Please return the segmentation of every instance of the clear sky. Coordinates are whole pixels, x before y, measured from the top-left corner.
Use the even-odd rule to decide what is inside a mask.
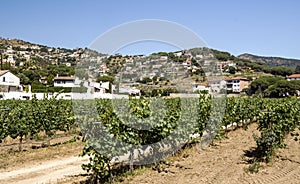
[[[247,1],[239,0],[132,0],[48,0],[2,0],[0,3],[0,37],[7,38],[15,38],[53,47],[62,47],[69,48],[88,47],[93,40],[111,28],[130,21],[145,19],[159,19],[171,21],[181,24],[192,30],[202,38],[209,47],[230,52],[235,55],[246,53],[269,56],[279,56],[300,59],[300,1],[296,0],[251,0]]]

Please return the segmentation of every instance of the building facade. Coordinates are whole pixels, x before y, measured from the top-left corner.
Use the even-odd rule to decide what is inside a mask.
[[[22,90],[22,86],[20,84],[20,78],[15,75],[8,70],[0,70],[0,91],[5,92],[17,91],[21,91]]]

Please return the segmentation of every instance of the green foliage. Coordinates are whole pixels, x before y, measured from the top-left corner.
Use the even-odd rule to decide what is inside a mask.
[[[231,66],[229,68],[229,73],[231,74],[235,74],[236,72],[236,71],[235,67]]]
[[[54,80],[55,76],[52,74],[50,74],[47,78],[47,85],[52,86],[54,85]]]
[[[87,92],[87,88],[83,86],[81,87],[62,87],[46,86],[40,83],[36,82],[32,83],[32,92],[35,93],[57,93],[61,92],[68,93],[72,92],[77,93],[85,93]]]
[[[270,73],[274,75],[278,75],[282,76],[286,77],[285,76],[293,74],[293,70],[290,68],[285,67],[281,66],[276,66],[278,67],[273,67],[269,70],[271,70]]]
[[[255,94],[262,93],[272,84],[276,83],[278,81],[284,79],[281,77],[265,76],[263,77],[261,77],[253,81],[250,85],[250,94]]]
[[[288,81],[285,79],[281,77],[265,76],[266,77],[261,77],[255,80],[251,83],[249,91],[250,95],[255,94],[260,94],[264,97],[278,98],[281,97],[293,96],[297,95],[297,90],[299,90],[300,88],[300,81]]]
[[[19,150],[22,151],[22,142],[25,137],[33,138],[34,137],[41,132],[43,132],[50,137],[54,135],[56,131],[68,131],[76,127],[74,121],[74,117],[71,102],[66,100],[56,100],[55,98],[39,100],[35,98],[31,100],[24,101],[18,100],[0,100],[0,142],[8,136],[14,139],[19,139],[20,143]]]
[[[152,82],[152,79],[148,78],[150,77],[145,77],[147,78],[143,78],[142,80],[136,81],[143,84],[146,84]]]
[[[100,81],[104,82],[108,82],[113,83],[115,79],[114,76],[99,76],[98,78],[97,76],[96,82],[100,82]]]
[[[258,126],[258,130],[261,132],[261,136],[254,136],[255,140],[257,144],[257,148],[256,149],[258,154],[257,156],[260,161],[264,161],[269,162],[274,154],[278,148],[285,148],[284,139],[289,133],[289,132],[293,132],[300,124],[299,113],[300,108],[298,100],[295,98],[290,99],[278,99],[270,100],[266,99],[261,110],[263,110],[259,114]]]
[[[234,59],[235,57],[229,53],[227,52],[220,51],[212,49],[210,50],[212,50],[214,55],[216,58],[217,59],[221,61],[235,60]]]

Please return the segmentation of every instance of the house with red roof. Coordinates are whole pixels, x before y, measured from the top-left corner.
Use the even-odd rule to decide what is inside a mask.
[[[250,83],[250,80],[246,79],[248,78],[239,77],[236,77],[232,78],[226,80],[226,85],[227,91],[231,91],[235,93],[239,93],[243,91],[243,89],[248,88]]]
[[[289,81],[296,80],[300,80],[300,74],[293,74],[287,77],[288,82]]]

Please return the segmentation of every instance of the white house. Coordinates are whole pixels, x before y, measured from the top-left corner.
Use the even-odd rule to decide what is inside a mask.
[[[110,93],[110,83],[108,82],[102,82],[98,83],[94,83],[93,88],[94,86],[94,91],[102,94],[106,93]]]
[[[240,77],[234,77],[234,78],[226,80],[226,84],[227,88],[228,91],[237,92],[237,93],[242,92],[243,89],[248,88],[248,87],[250,83],[250,81],[248,79]]]
[[[8,70],[0,70],[0,90],[3,91],[8,92],[13,91],[17,91],[22,90],[22,86],[20,84],[20,78],[13,74]]]
[[[174,52],[174,54],[177,58],[178,57],[182,56],[183,53],[180,51],[178,52]]]
[[[10,55],[8,55],[7,62],[11,64],[13,66],[15,66],[15,62],[16,63],[14,59],[12,54]]]
[[[212,93],[220,93],[222,89],[226,89],[226,81],[222,79],[209,79],[208,82]]]
[[[289,81],[294,80],[300,80],[300,74],[294,74],[287,77],[288,82]]]
[[[76,84],[75,83],[75,79],[74,77],[58,76],[54,78],[54,86],[57,87],[80,87]]]
[[[198,91],[202,92],[205,91],[209,92],[210,90],[210,89],[207,85],[203,84],[193,84],[193,92],[197,92]]]

